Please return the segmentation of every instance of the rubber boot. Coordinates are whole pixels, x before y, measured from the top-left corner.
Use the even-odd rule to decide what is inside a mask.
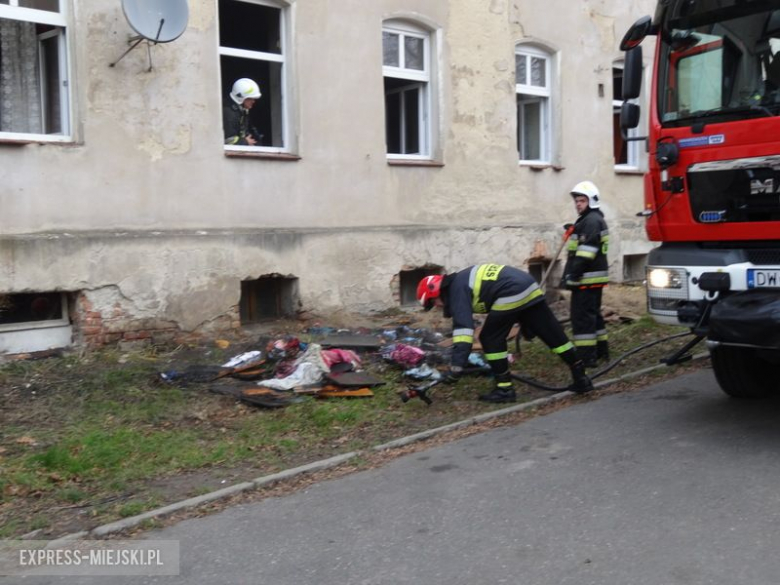
[[[596,354],[597,360],[603,359],[609,363],[610,357],[609,346],[608,341],[598,341],[597,344]]]
[[[513,386],[510,373],[506,372],[495,377],[496,384],[494,389],[488,393],[479,395],[478,400],[483,402],[496,403],[509,403],[516,402],[516,393]]]
[[[580,358],[586,368],[593,368],[598,367],[598,362],[597,358],[596,347],[586,346],[588,347],[578,347],[578,353]]]
[[[585,372],[585,365],[581,359],[570,367],[573,382],[567,389],[578,394],[583,394],[592,391],[594,388],[592,381]]]

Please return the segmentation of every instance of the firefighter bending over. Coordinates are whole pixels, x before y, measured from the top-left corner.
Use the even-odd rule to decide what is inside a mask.
[[[484,353],[495,379],[495,387],[489,392],[478,397],[480,401],[496,403],[515,402],[516,396],[509,369],[507,337],[513,325],[518,322],[526,334],[536,335],[570,367],[573,382],[569,389],[580,394],[592,390],[593,386],[573,345],[568,339],[546,302],[543,293],[531,275],[514,267],[495,264],[480,264],[452,274],[427,276],[420,281],[417,291],[417,299],[427,311],[435,306],[443,308],[444,316],[453,319],[453,349],[450,369],[445,376],[445,381],[456,382],[468,362],[474,338],[474,313],[487,314],[479,339]]]

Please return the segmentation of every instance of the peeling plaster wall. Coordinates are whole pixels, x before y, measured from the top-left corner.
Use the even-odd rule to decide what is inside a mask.
[[[584,177],[596,181],[604,195],[603,208],[613,230],[611,258],[614,275],[619,276],[622,252],[649,251],[642,224],[632,216],[642,208],[641,176],[615,174],[612,160],[611,69],[621,35],[636,18],[653,10],[652,0],[371,0],[291,0],[293,50],[288,56],[297,162],[224,157],[222,141],[216,1],[190,0],[190,22],[182,38],[151,49],[154,69],[149,73],[146,48],[138,47],[112,68],[108,66],[124,52],[131,31],[116,0],[74,1],[71,27],[75,144],[0,145],[3,161],[0,202],[0,292],[44,290],[85,291],[112,290],[137,318],[168,318],[187,331],[234,311],[240,297],[240,281],[271,272],[298,276],[303,308],[366,310],[392,305],[391,282],[402,267],[437,263],[452,271],[483,260],[523,265],[539,244],[555,251],[562,224],[575,218],[568,189]],[[437,63],[434,73],[436,142],[434,151],[441,167],[388,166],[385,155],[380,30],[383,19],[415,17],[435,31]],[[517,164],[513,46],[522,40],[535,40],[559,52],[556,166],[536,169]]]

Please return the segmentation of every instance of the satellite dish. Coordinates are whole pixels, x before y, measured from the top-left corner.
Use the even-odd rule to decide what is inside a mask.
[[[171,42],[183,34],[187,26],[189,12],[187,0],[122,0],[122,6],[124,14],[131,27],[137,34],[128,41],[133,45],[118,59],[108,66],[113,67],[140,43],[146,39],[150,65],[148,71],[152,70],[150,45],[154,44]]]
[[[183,34],[187,25],[189,12],[187,0],[122,0],[123,11],[128,22],[135,32],[142,37],[155,43],[165,43],[173,41]]]

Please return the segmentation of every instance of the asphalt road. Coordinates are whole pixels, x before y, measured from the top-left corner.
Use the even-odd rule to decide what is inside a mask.
[[[420,585],[473,585],[507,583],[527,585],[776,585],[780,578],[780,401],[738,402],[717,391],[711,370],[707,369],[637,391],[580,402],[555,413],[396,459],[383,467],[320,483],[292,495],[234,507],[215,515],[194,519],[148,534],[148,538],[181,541],[181,576],[125,579],[24,578],[21,583],[117,583],[305,585],[411,584]]]

